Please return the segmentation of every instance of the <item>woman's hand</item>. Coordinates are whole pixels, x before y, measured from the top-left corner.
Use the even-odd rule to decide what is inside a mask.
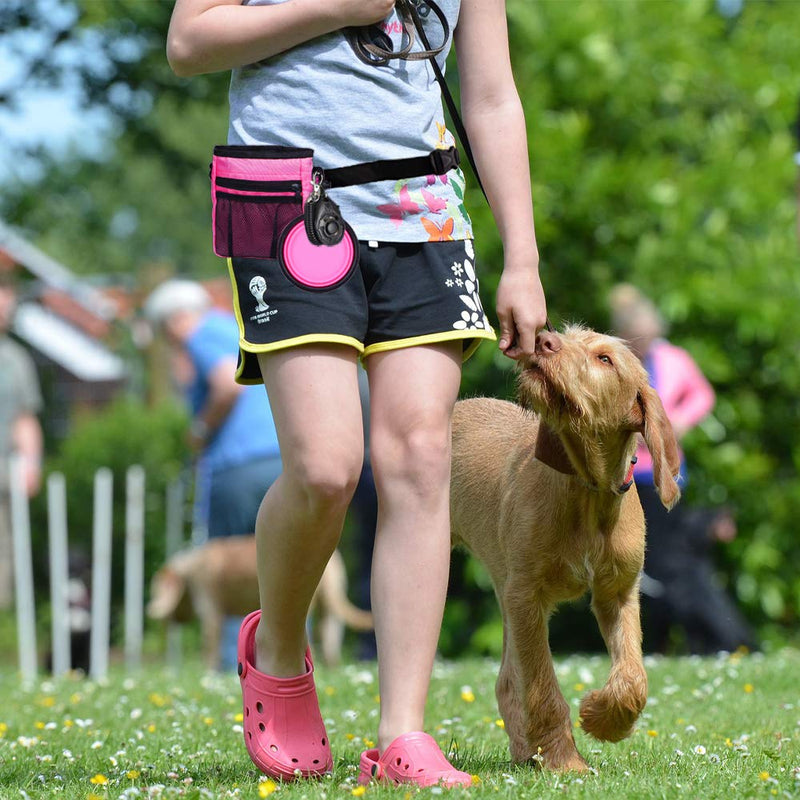
[[[336,11],[337,16],[341,22],[341,27],[364,26],[375,24],[385,19],[393,11],[395,4],[395,0],[339,0]],[[328,2],[335,2],[335,0],[324,0]]]
[[[538,271],[538,255],[535,251],[525,259],[507,259],[496,293],[496,309],[500,325],[499,349],[508,357],[516,360],[534,354],[537,332],[545,326],[547,318],[546,302]]]

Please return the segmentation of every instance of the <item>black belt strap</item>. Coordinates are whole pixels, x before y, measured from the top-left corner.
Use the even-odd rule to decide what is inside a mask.
[[[327,188],[335,188],[362,184],[383,180],[398,180],[426,175],[442,175],[459,165],[460,159],[458,151],[454,146],[446,150],[437,149],[425,156],[377,161],[324,170],[324,183]]]

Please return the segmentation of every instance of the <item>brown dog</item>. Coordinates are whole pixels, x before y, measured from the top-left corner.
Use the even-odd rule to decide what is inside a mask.
[[[154,576],[151,585],[151,599],[146,610],[150,618],[183,623],[196,617],[200,618],[205,659],[208,668],[219,668],[219,647],[223,621],[226,616],[243,616],[260,606],[256,566],[257,562],[255,536],[214,537],[201,546],[176,553]],[[324,572],[312,603],[312,612],[316,614],[314,629],[318,634],[321,655],[325,664],[334,665],[340,663],[345,624],[358,632],[372,630],[372,614],[354,606],[347,598],[347,577],[343,558],[337,549],[333,554]]]
[[[451,505],[453,545],[463,544],[488,567],[501,608],[504,631],[503,654],[495,691],[515,763],[532,759],[551,769],[588,769],[575,746],[568,706],[559,689],[548,644],[548,617],[559,603],[592,591],[592,608],[613,661],[605,688],[587,693],[580,706],[582,728],[600,740],[617,741],[629,735],[646,702],[647,680],[642,660],[639,609],[639,576],[644,562],[645,522],[631,476],[637,436],[643,435],[654,460],[654,480],[663,504],[670,509],[681,495],[674,478],[679,468],[678,450],[670,423],[642,365],[621,340],[572,325],[563,334],[540,332],[534,357],[521,366],[518,385],[520,405],[483,397],[459,402],[454,413]]]

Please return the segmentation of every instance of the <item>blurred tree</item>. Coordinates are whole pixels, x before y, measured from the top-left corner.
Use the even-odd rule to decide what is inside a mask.
[[[632,281],[655,299],[671,326],[671,339],[690,350],[719,392],[716,413],[685,443],[692,471],[688,502],[727,503],[736,509],[741,535],[727,550],[737,593],[755,619],[792,626],[800,613],[800,539],[794,534],[800,511],[800,359],[799,275],[794,237],[793,146],[790,132],[800,80],[800,18],[793,3],[746,2],[739,17],[722,18],[713,1],[609,3],[595,0],[555,3],[508,0],[512,59],[528,122],[542,271],[553,321],[580,320],[600,329],[607,329],[606,291],[617,280]],[[205,275],[224,268],[210,253],[207,167],[212,146],[225,136],[225,74],[181,80],[170,73],[163,54],[171,3],[130,0],[7,0],[0,9],[0,30],[22,26],[46,33],[50,45],[34,58],[22,51],[32,84],[56,85],[68,75],[81,89],[84,103],[107,106],[119,124],[99,162],[49,163],[41,181],[4,188],[0,213],[21,226],[50,253],[81,271],[135,275],[148,260],[170,260],[183,270]],[[475,218],[485,300],[492,307],[503,250],[485,205],[474,187],[466,198]],[[505,359],[486,345],[465,368],[464,393],[513,394],[514,377]],[[496,640],[493,613],[470,598],[471,615],[457,601],[451,606],[454,629],[465,619],[487,621],[479,637],[482,647]],[[479,571],[469,568],[461,581],[466,592],[483,584]]]

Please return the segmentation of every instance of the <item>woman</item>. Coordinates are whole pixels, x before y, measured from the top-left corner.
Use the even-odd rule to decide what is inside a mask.
[[[449,559],[450,416],[459,390],[462,361],[483,338],[495,338],[478,300],[469,218],[463,206],[463,177],[457,169],[441,174],[434,173],[404,180],[384,180],[330,191],[359,240],[359,265],[350,278],[328,291],[304,291],[285,279],[273,259],[232,259],[231,269],[242,325],[240,379],[264,379],[276,424],[285,469],[264,497],[257,528],[261,609],[244,622],[240,636],[247,750],[264,773],[283,778],[324,774],[333,763],[316,699],[303,626],[311,597],[337,540],[361,469],[363,440],[356,366],[359,354],[367,367],[371,400],[371,456],[380,508],[371,576],[381,698],[377,748],[362,753],[360,780],[394,780],[418,784],[468,785],[469,776],[454,769],[422,727],[425,705],[446,594]],[[377,40],[399,50],[407,43],[401,19],[388,0],[177,0],[168,36],[168,59],[179,76],[232,69],[229,145],[314,148],[314,162],[326,169],[379,160],[418,157],[454,143],[444,124],[440,92],[429,62],[394,59],[380,67],[359,58],[342,29],[379,25]],[[504,2],[497,0],[445,0],[440,4],[458,51],[462,111],[478,167],[503,240],[505,263],[497,294],[501,352],[514,360],[531,354],[546,316],[533,220],[525,124],[510,65]],[[247,328],[254,284],[274,315]],[[428,3],[416,2],[431,44],[443,31]],[[436,58],[443,68],[450,40]]]

